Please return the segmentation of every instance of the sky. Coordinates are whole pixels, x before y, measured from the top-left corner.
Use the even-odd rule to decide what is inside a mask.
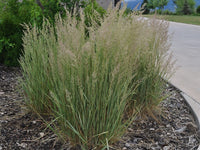
[[[128,3],[128,6],[127,7],[132,9],[135,8],[135,7],[139,2],[140,4],[144,1],[142,0],[123,0]],[[163,8],[166,9],[167,9],[173,12],[175,11],[176,7],[173,2],[172,0],[169,0],[168,5]],[[196,2],[196,7],[200,5],[200,0],[195,0]]]

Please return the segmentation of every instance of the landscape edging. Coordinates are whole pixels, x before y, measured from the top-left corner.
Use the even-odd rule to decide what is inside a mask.
[[[191,112],[195,119],[195,121],[198,126],[199,133],[200,131],[200,104],[194,99],[181,90],[171,83],[170,84],[172,85],[176,88],[180,90],[181,92],[180,91],[181,96],[185,99],[185,101],[190,108],[191,110]],[[197,150],[200,150],[200,145],[199,145]]]
[[[186,102],[190,108],[192,113],[195,118],[196,124],[197,122],[199,133],[200,131],[200,115],[197,114],[199,114],[198,111],[198,109],[200,113],[200,106],[197,102],[196,100],[195,100],[191,97],[185,93],[181,91],[181,93],[180,93],[184,98]],[[200,150],[200,145],[199,145],[197,150]]]

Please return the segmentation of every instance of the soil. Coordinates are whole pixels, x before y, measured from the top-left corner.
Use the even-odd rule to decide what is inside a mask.
[[[168,150],[196,150],[200,143],[200,133],[190,110],[184,99],[180,94],[180,91],[176,89],[172,86],[167,84],[166,92],[167,92],[171,95],[166,99],[160,104],[163,115],[160,116],[159,121],[157,121],[151,117],[142,120],[138,117],[130,126],[127,132],[120,140],[120,141],[111,146],[111,149],[134,150],[161,150],[159,149]],[[63,149],[70,150],[71,148],[69,143],[62,144],[58,138],[50,129],[46,129],[46,125],[44,123],[39,117],[28,111],[27,111],[24,103],[23,98],[17,91],[18,81],[18,77],[21,76],[19,68],[15,68],[7,67],[0,65],[0,150],[59,150]]]

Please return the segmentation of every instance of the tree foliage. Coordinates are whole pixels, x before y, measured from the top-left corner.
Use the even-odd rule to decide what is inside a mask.
[[[158,0],[158,6],[160,9],[164,9],[164,5],[165,7],[167,5],[169,1],[167,0]]]
[[[185,14],[186,15],[194,13],[195,9],[195,1],[193,0],[174,0],[175,5],[177,6],[176,10],[177,14]]]
[[[196,10],[197,14],[200,14],[200,5],[199,5]]]
[[[148,4],[147,5],[149,9],[153,9],[158,8],[162,10],[163,8],[164,10],[164,5],[165,7],[168,3],[168,0],[148,0]]]
[[[1,2],[0,9],[1,7],[0,18],[0,63],[3,63],[7,65],[16,65],[17,63],[17,58],[18,58],[20,54],[20,50],[22,49],[22,40],[23,28],[21,24],[24,23],[28,23],[32,17],[31,17],[34,13],[35,12],[31,10],[35,7],[30,1],[26,0],[22,1],[24,2],[20,2],[17,0],[11,0],[7,1],[3,0]]]
[[[148,0],[148,1],[147,5],[149,9],[155,9],[157,6],[157,0]]]
[[[142,5],[141,3],[142,9],[141,9],[143,12],[143,14],[148,14],[150,11],[148,7],[147,8],[148,2],[148,0],[143,0]]]
[[[18,65],[18,59],[21,53],[23,48],[22,44],[23,28],[22,24],[27,23],[25,24],[30,24],[40,26],[42,26],[43,18],[48,18],[49,22],[53,24],[55,20],[54,21],[55,14],[60,13],[63,18],[65,15],[65,10],[72,11],[76,8],[83,7],[85,6],[85,2],[81,0],[26,0],[0,0],[0,55],[0,63],[6,64],[7,65],[14,66]]]

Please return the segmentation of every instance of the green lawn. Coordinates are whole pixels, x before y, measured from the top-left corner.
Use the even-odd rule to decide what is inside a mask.
[[[176,15],[158,15],[155,17],[160,18],[164,18],[166,20],[176,22],[184,23],[189,24],[200,25],[200,16],[194,16],[186,15],[182,16]],[[153,17],[153,15],[143,15],[146,17]]]

